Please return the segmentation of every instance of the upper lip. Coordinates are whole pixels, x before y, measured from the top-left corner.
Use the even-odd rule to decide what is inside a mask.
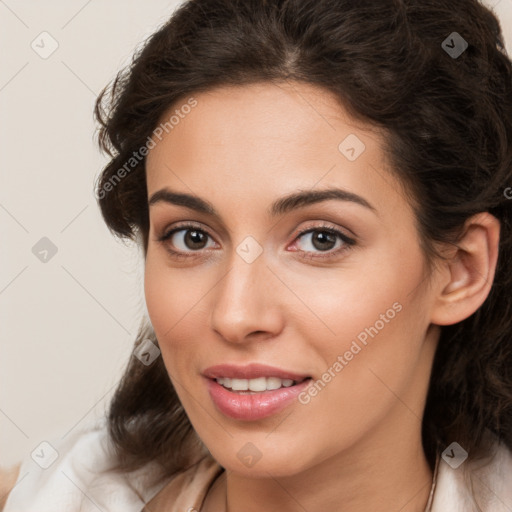
[[[225,377],[229,378],[248,379],[252,379],[262,377],[275,377],[283,379],[290,379],[296,381],[301,381],[309,377],[308,375],[299,374],[290,371],[267,365],[255,363],[253,363],[243,366],[239,366],[228,364],[222,364],[209,367],[203,372],[203,376],[214,379]]]

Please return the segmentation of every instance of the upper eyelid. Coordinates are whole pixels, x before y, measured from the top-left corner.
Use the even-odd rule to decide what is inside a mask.
[[[200,224],[195,224],[194,221],[183,221],[183,224],[177,223],[179,224],[171,228],[164,228],[161,232],[163,237],[171,232],[176,232],[182,230],[192,229],[196,229],[202,231],[206,233],[213,238],[214,238],[210,233],[209,228],[205,228]],[[348,228],[343,228],[337,227],[332,224],[322,224],[327,221],[316,221],[320,224],[315,224],[297,231],[296,235],[304,234],[306,232],[324,229],[329,230],[338,231],[350,238],[350,236],[343,233],[344,229],[347,231],[352,232]]]

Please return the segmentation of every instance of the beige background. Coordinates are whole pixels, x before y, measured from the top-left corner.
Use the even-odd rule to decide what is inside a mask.
[[[0,465],[7,466],[26,456],[45,439],[61,437],[103,413],[128,358],[139,321],[144,311],[141,258],[136,249],[118,242],[110,235],[101,218],[93,193],[93,182],[106,161],[96,149],[92,111],[95,97],[122,66],[128,63],[135,47],[170,15],[180,0],[72,0],[32,1],[0,0],[0,42],[2,61],[0,68],[1,156],[0,222],[2,249],[0,272],[0,323],[1,327],[0,386]],[[506,34],[507,47],[512,55],[512,0],[491,0],[485,3],[495,8]],[[42,237],[47,237],[57,248],[56,254],[43,264],[31,251]],[[31,46],[32,41],[42,55],[58,43],[58,49],[44,60]]]

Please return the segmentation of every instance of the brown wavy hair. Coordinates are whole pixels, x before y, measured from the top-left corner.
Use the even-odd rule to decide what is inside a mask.
[[[500,25],[493,12],[475,0],[191,0],[182,4],[165,23],[138,48],[132,61],[98,97],[95,112],[100,125],[99,144],[111,157],[95,185],[102,216],[112,233],[121,238],[135,240],[146,254],[149,228],[145,159],[129,160],[145,144],[167,110],[192,96],[219,86],[291,81],[313,84],[333,93],[354,117],[384,128],[386,151],[414,207],[427,261],[435,259],[434,242],[456,243],[466,219],[485,210],[500,219],[501,232],[497,270],[489,296],[479,310],[459,324],[443,327],[434,362],[423,420],[423,447],[432,469],[438,453],[455,440],[474,458],[489,451],[485,433],[492,432],[512,450],[512,200],[507,198],[512,187],[512,64],[505,49]],[[206,454],[185,413],[160,357],[149,367],[132,357],[108,410],[108,428],[118,456],[120,470],[134,470],[154,460],[161,465],[163,478],[169,477]],[[467,42],[467,48],[458,57],[446,51],[445,39],[452,45],[455,31]],[[143,319],[133,350],[148,338],[158,343],[147,319]]]

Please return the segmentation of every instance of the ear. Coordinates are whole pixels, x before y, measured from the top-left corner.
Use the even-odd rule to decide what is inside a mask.
[[[441,260],[439,264],[438,293],[432,311],[431,322],[438,325],[449,325],[457,323],[471,316],[484,302],[490,291],[494,278],[498,256],[500,224],[497,218],[486,212],[475,215],[466,221],[462,236],[457,244],[446,250],[446,260]]]

